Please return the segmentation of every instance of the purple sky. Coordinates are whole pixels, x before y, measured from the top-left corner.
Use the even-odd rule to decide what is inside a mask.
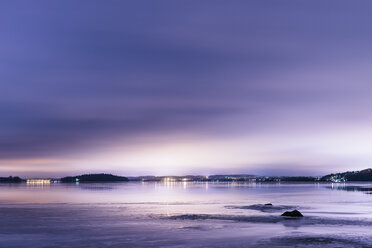
[[[140,1],[16,1],[0,1],[0,175],[43,176],[56,176],[90,172],[109,172],[124,175],[246,173],[273,175],[320,175],[324,173],[372,167],[372,28],[371,1],[316,0],[308,1],[265,1]]]

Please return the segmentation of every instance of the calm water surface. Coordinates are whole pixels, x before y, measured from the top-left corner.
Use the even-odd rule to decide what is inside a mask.
[[[372,247],[372,196],[370,192],[371,184],[305,184],[283,183],[279,184],[263,183],[259,184],[221,183],[135,183],[70,184],[32,185],[22,184],[0,185],[0,247],[259,247]],[[289,219],[280,216],[285,210],[299,209],[306,217],[298,219]],[[272,203],[272,207],[261,204]]]

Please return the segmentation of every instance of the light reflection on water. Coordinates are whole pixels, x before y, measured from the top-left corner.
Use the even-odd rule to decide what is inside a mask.
[[[114,202],[123,203],[130,202],[132,203],[137,201],[142,202],[146,201],[150,202],[177,201],[182,200],[191,202],[200,200],[209,201],[219,199],[231,201],[242,201],[260,199],[266,199],[266,201],[278,200],[286,196],[285,202],[298,196],[297,201],[307,201],[310,196],[312,202],[318,198],[326,197],[321,202],[327,201],[331,198],[345,195],[341,192],[332,192],[328,189],[335,189],[355,191],[366,191],[371,189],[372,185],[368,184],[332,184],[310,183],[299,184],[293,183],[240,183],[236,182],[220,183],[209,182],[205,183],[193,182],[130,182],[128,183],[101,183],[67,184],[58,183],[44,184],[0,184],[0,203],[77,203]],[[371,198],[361,196],[358,194],[354,195],[348,194],[348,198],[359,198],[368,200]],[[39,197],[29,197],[31,193],[33,195],[37,194]]]
[[[346,242],[349,247],[359,247],[370,243],[371,237],[365,226],[372,226],[372,194],[363,194],[371,188],[371,184],[360,183],[356,184],[288,183],[200,183],[183,181],[185,182],[151,182],[64,184],[59,183],[43,184],[0,184],[0,237],[7,245],[2,247],[24,247],[22,241],[28,240],[28,247],[45,247],[54,242],[58,243],[57,247],[79,247],[79,239],[83,239],[89,244],[85,247],[122,247],[126,246],[149,247],[179,247],[186,243],[188,247],[222,246],[229,247],[248,245],[258,245],[274,247],[279,244],[283,247],[311,247],[315,244],[320,247],[334,247]],[[297,208],[306,216],[299,220],[286,220],[279,216],[283,211]],[[273,207],[265,208],[264,203],[272,203]],[[82,235],[77,237],[74,232]]]
[[[144,182],[65,184],[60,183],[44,184],[0,184],[0,204],[13,204],[17,203],[28,204],[62,203],[73,204],[106,204],[110,203],[125,204],[145,203],[150,204],[162,203],[196,205],[203,209],[209,205],[210,211],[218,213],[225,212],[223,205],[245,205],[271,203],[279,205],[294,205],[306,212],[309,208],[319,212],[337,212],[353,211],[369,218],[370,210],[362,206],[371,204],[372,196],[360,193],[359,191],[369,192],[368,184],[332,184],[310,183],[299,184],[293,183],[238,183],[234,182],[222,183],[202,183],[186,182]],[[217,208],[217,204],[223,206]]]

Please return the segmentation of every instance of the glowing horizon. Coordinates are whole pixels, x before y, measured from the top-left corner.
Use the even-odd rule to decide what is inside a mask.
[[[38,1],[32,4],[26,1],[3,3],[1,52],[0,131],[0,176],[60,176],[94,172],[108,172],[126,176],[243,173],[267,175],[318,175],[347,170],[357,170],[372,167],[372,117],[369,110],[372,105],[371,37],[369,8],[372,4],[366,1],[354,6],[347,1],[337,1],[337,9],[331,14],[324,9],[334,9],[333,1],[298,2],[290,0],[280,5],[271,0],[271,7],[260,1],[235,2],[189,1],[187,9],[182,2],[146,2],[128,1],[109,4],[98,1],[83,2],[69,1],[60,2]]]

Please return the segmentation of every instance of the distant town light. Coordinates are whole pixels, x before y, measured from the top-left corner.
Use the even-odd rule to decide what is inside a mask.
[[[50,184],[51,182],[51,180],[49,179],[27,179],[27,184],[39,184],[37,185],[42,184]]]

